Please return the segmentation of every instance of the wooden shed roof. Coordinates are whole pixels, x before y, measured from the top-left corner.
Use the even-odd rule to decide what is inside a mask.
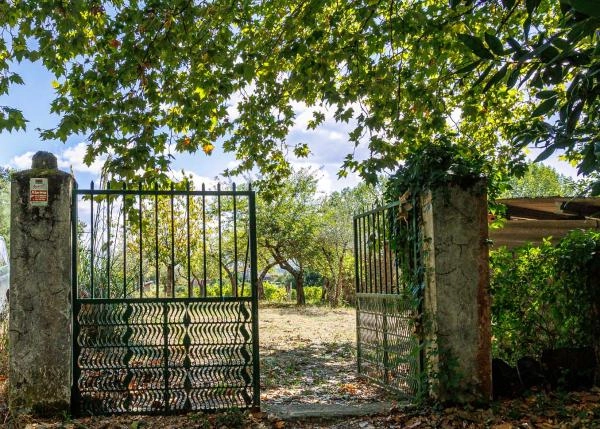
[[[594,218],[600,219],[600,197],[576,198],[554,197],[544,197],[542,198],[514,198],[497,200],[497,202],[504,204],[507,208],[507,217],[511,219],[515,218],[519,219],[546,220],[566,220]]]
[[[556,243],[573,229],[589,229],[600,230],[600,198],[579,198],[545,197],[543,198],[521,198],[501,199],[496,201],[507,206],[507,221],[502,228],[491,230],[489,235],[494,247],[506,246],[510,248],[521,246],[529,242],[536,245],[541,243],[544,238],[551,238],[552,243]]]

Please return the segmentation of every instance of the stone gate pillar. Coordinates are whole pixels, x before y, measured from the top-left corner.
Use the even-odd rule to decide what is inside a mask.
[[[74,180],[71,175],[58,170],[56,156],[46,152],[38,152],[33,156],[32,169],[12,174],[11,193],[11,233],[9,309],[9,407],[12,413],[56,414],[69,410],[71,389],[71,207]]]
[[[426,284],[424,298],[424,329],[426,333],[426,359],[429,375],[431,396],[444,402],[455,402],[490,401],[492,392],[491,375],[491,335],[488,251],[487,197],[485,180],[480,181],[467,189],[452,185],[429,192],[422,198],[422,207],[424,238],[424,260],[426,268]]]

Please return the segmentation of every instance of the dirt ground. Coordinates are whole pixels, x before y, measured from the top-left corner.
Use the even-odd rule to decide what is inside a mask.
[[[263,405],[276,404],[300,404],[315,403],[344,405],[378,401],[389,399],[384,391],[358,378],[356,372],[356,313],[354,308],[330,309],[321,307],[269,306],[260,309],[261,391],[261,401]]]

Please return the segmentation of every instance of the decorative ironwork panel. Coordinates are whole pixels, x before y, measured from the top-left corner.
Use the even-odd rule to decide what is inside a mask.
[[[359,373],[380,385],[410,397],[419,393],[423,355],[419,335],[416,331],[416,321],[422,311],[419,296],[423,290],[423,272],[419,245],[420,239],[418,200],[403,196],[399,200],[385,206],[371,209],[354,217],[354,245],[357,304],[357,352]]]
[[[419,392],[420,356],[419,338],[415,333],[414,321],[415,317],[414,307],[404,295],[388,294],[370,294],[358,293],[357,298],[357,352],[359,373],[367,377],[378,384],[402,394],[411,396]]]
[[[222,190],[219,184],[215,190],[193,190],[187,182],[164,189],[127,188],[113,183],[109,189],[95,189],[93,182],[88,190],[75,190],[73,194],[73,327],[74,331],[72,411],[74,415],[136,413],[163,414],[233,408],[258,408],[260,404],[260,386],[258,352],[258,317],[255,194],[250,188]]]
[[[148,302],[134,299],[113,301],[92,299],[81,300],[76,309],[76,318],[78,327],[76,349],[76,385],[78,414],[159,413],[163,414],[195,410],[209,410],[235,407],[246,408],[253,406],[254,391],[253,380],[253,352],[251,300],[208,301],[201,299],[186,298],[179,300],[165,299]]]

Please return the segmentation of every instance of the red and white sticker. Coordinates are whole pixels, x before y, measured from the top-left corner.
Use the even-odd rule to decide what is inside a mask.
[[[30,178],[30,190],[29,201],[31,206],[48,206],[48,178]]]

